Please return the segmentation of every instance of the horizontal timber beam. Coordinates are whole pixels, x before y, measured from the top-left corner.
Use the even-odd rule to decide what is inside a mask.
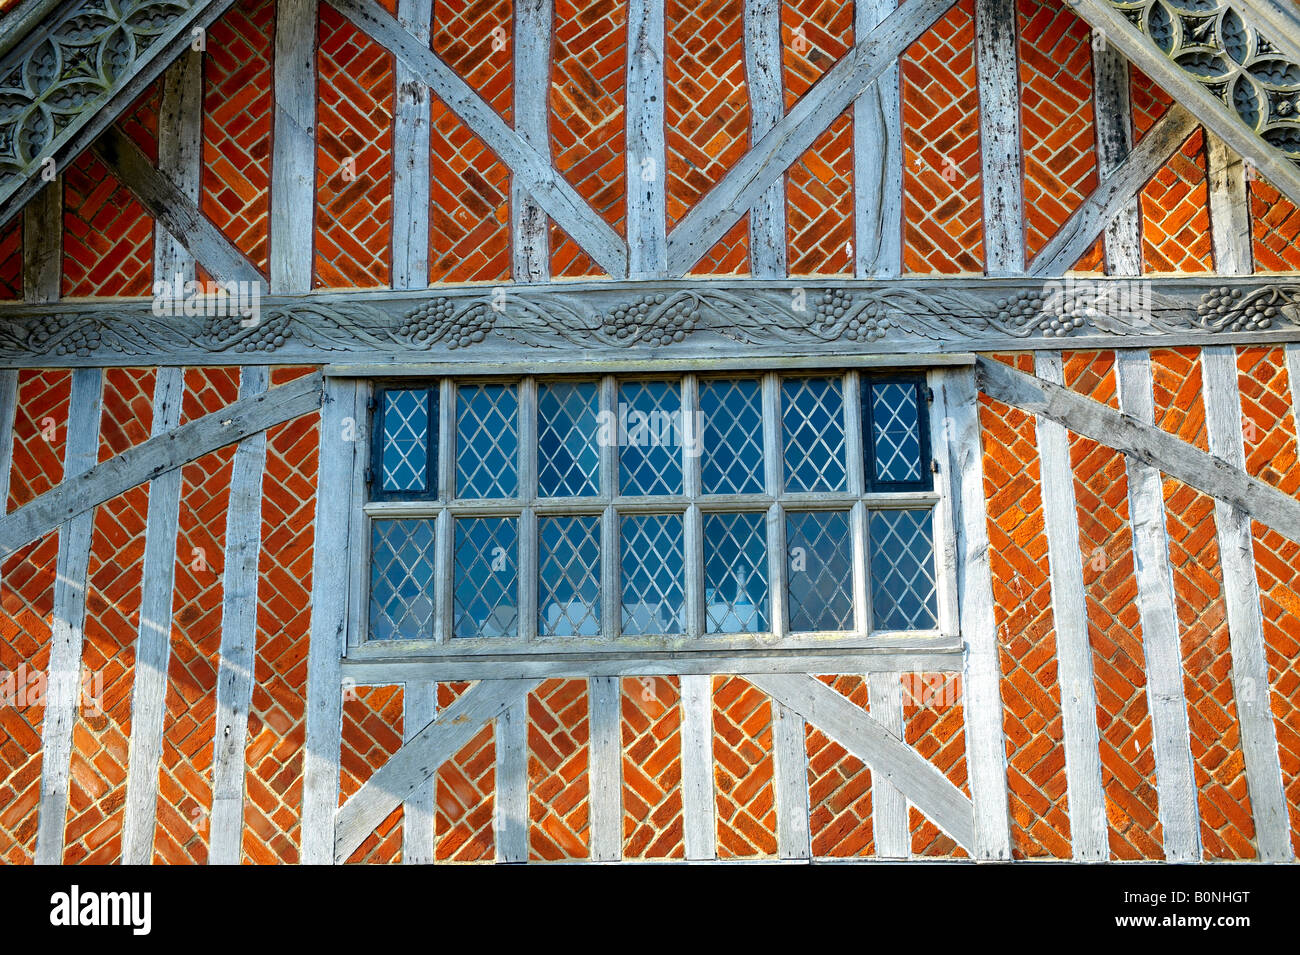
[[[521,363],[540,368],[552,361],[679,361],[817,356],[831,357],[1072,348],[1163,347],[1300,341],[1300,283],[1277,276],[1155,278],[1090,277],[1086,278],[727,279],[562,283],[492,287],[449,286],[418,290],[323,291],[262,297],[255,315],[244,320],[229,300],[154,301],[146,298],[0,305],[0,368],[228,364],[459,365]]]
[[[321,403],[322,375],[316,373],[245,399],[144,442],[67,480],[0,519],[0,554],[8,554],[63,523],[128,490],[174,470],[209,453],[276,425],[319,409]]]
[[[1300,542],[1300,501],[1256,479],[1218,457],[1198,449],[1175,436],[1052,382],[1013,370],[1002,363],[981,357],[976,364],[976,384],[986,395],[1029,413],[1040,415],[1080,435],[1096,440],[1234,507],[1294,541]]]

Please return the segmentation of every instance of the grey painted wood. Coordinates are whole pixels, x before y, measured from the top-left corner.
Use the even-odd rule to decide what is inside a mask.
[[[983,231],[986,272],[991,275],[1018,274],[1025,269],[1025,206],[1021,165],[1021,143],[1017,5],[1015,0],[975,0],[975,31],[980,117],[980,137]]]
[[[407,797],[403,804],[403,838],[402,863],[409,865],[432,864],[435,860],[435,825],[436,779],[430,778]],[[404,684],[403,701],[404,742],[409,742],[420,730],[437,717],[437,684],[424,681],[413,682]],[[498,807],[502,797],[500,788],[498,794]],[[499,733],[498,754],[502,751]]]
[[[1187,109],[1175,102],[1122,161],[1074,211],[1066,222],[1032,260],[1029,270],[1033,275],[1058,275],[1073,267],[1115,217],[1132,204],[1135,196],[1145,184],[1169,159],[1195,130],[1198,122]]]
[[[589,207],[546,157],[502,120],[495,110],[424,44],[403,29],[394,17],[369,0],[330,0],[331,4],[351,22],[407,65],[496,155],[529,190],[546,211],[589,256],[616,279],[627,276],[627,250],[618,234]]]
[[[1274,722],[1270,706],[1271,687],[1265,650],[1260,593],[1256,573],[1251,516],[1246,509],[1225,500],[1215,500],[1215,518],[1232,656],[1232,680],[1240,727],[1240,737],[1260,859],[1264,861],[1284,861],[1292,859],[1288,814]],[[1232,348],[1205,348],[1201,354],[1208,444],[1211,453],[1235,471],[1244,471],[1246,465],[1236,353]]]
[[[7,509],[9,493],[13,450],[13,436],[16,417],[19,373],[15,370],[0,370],[0,509]]]
[[[306,741],[303,770],[302,861],[307,864],[327,864],[335,860],[334,816],[339,792],[341,729],[341,660],[347,644],[350,523],[356,510],[352,489],[357,457],[368,453],[365,443],[347,439],[345,419],[360,420],[365,416],[356,381],[332,379],[326,383],[321,419],[321,436],[313,555],[311,629],[307,663]],[[404,676],[389,682],[432,681],[439,677],[404,671]],[[410,794],[404,791],[370,828]],[[357,835],[358,845],[370,829]],[[341,856],[345,860],[356,844]]]
[[[528,860],[529,794],[527,763],[527,703],[525,698],[511,704],[496,718],[496,741],[497,767],[495,801],[495,826],[497,861],[511,863],[524,862]]]
[[[429,238],[431,111],[430,92],[427,86],[402,63],[397,62],[394,74],[396,97],[393,131],[393,219],[391,283],[394,288],[423,288],[429,284]],[[424,43],[429,43],[433,0],[398,0],[397,17],[403,28]]]
[[[177,468],[152,480],[149,486],[142,578],[142,590],[131,707],[131,733],[128,748],[127,792],[122,825],[122,861],[126,864],[145,865],[151,862],[156,821],[158,772],[162,752],[170,650],[174,581],[182,474]],[[183,368],[158,368],[153,399],[152,438],[164,435],[179,425],[184,387]]]
[[[173,183],[198,213],[202,165],[203,84],[202,53],[190,48],[164,72],[158,127],[158,172]],[[182,283],[195,280],[194,258],[186,248],[168,233],[165,224],[159,223],[154,235],[154,281],[173,281],[178,274]]]
[[[908,811],[905,797],[888,778],[872,777],[872,820],[877,856],[889,859],[907,859],[911,850]],[[902,689],[899,674],[874,672],[868,675],[869,706],[871,715],[896,739],[903,741],[903,708]],[[966,714],[968,722],[973,716],[969,712]]]
[[[811,859],[810,835],[808,765],[805,722],[798,714],[778,702],[772,701],[773,781],[776,810],[778,855],[784,859]]]
[[[991,579],[979,407],[974,379],[970,370],[955,369],[936,374],[937,392],[941,393],[944,440],[938,445],[946,451],[939,467],[951,477],[956,528],[955,563],[960,629],[966,649],[963,677],[968,765],[975,817],[976,853],[978,858],[1009,859],[1011,854],[1006,762],[1002,722],[1001,675]],[[912,673],[943,671],[918,660]],[[885,668],[872,665],[865,672],[883,673]]]
[[[1092,652],[1089,637],[1075,482],[1065,422],[1041,412],[1036,417],[1043,496],[1043,515],[1048,547],[1053,618],[1055,626],[1073,856],[1077,861],[1096,862],[1109,858],[1108,829],[1103,788]],[[1063,393],[1063,362],[1059,352],[1046,352],[1036,355],[1036,369],[1041,387],[1047,388],[1049,381]],[[994,397],[1002,397],[984,385],[982,377],[980,388]]]
[[[213,754],[213,800],[210,827],[209,863],[220,865],[239,865],[242,845],[246,742],[254,675],[262,520],[262,487],[266,456],[266,434],[264,430],[241,440],[234,453],[227,509],[223,579],[223,596]],[[269,369],[245,368],[241,373],[239,398],[243,401],[268,391]]]
[[[1300,61],[1300,10],[1287,0],[1236,0],[1233,6],[1248,18],[1254,25],[1260,29],[1268,40],[1294,60]]]
[[[473,686],[400,748],[333,816],[333,861],[343,863],[380,822],[474,737],[481,727],[533,690],[537,684],[535,680],[483,681]],[[331,828],[327,820],[322,828],[328,833]],[[304,853],[307,832],[304,816]],[[337,783],[332,797],[337,801]]]
[[[273,292],[306,292],[312,285],[316,184],[316,65],[318,0],[279,0],[276,9],[273,87],[274,111],[269,240],[270,286]]]
[[[1183,683],[1183,666],[1175,591],[1169,556],[1163,488],[1160,472],[1137,460],[1126,457],[1130,518],[1147,681],[1147,698],[1152,721],[1159,809],[1166,860],[1173,862],[1195,862],[1201,860],[1200,823],[1195,776],[1191,754],[1188,715]],[[1148,425],[1154,425],[1154,398],[1150,356],[1142,351],[1123,350],[1116,353],[1119,409]]]
[[[666,168],[664,122],[664,0],[628,0],[628,43],[625,92],[627,161],[626,177],[628,274],[631,279],[662,277],[667,268],[666,203]]]
[[[513,114],[516,132],[546,158],[550,158],[549,115],[549,93],[551,85],[551,62],[550,49],[553,26],[552,0],[519,0],[514,5],[514,74],[529,80],[514,84]],[[521,183],[511,179],[511,232],[512,276],[515,282],[544,282],[549,280],[549,224],[545,210]]]
[[[94,511],[88,509],[77,514],[59,527],[57,557],[42,739],[42,764],[35,857],[36,864],[60,864],[62,860],[70,778],[73,731],[81,698],[82,657],[90,551],[93,531]],[[73,373],[68,416],[64,468],[65,482],[91,468],[97,458],[102,404],[102,373],[95,369],[79,369]]]
[[[620,680],[613,676],[596,676],[589,680],[590,707],[589,796],[590,858],[595,862],[619,861],[622,850],[622,766]]]
[[[1209,130],[1205,134],[1212,246],[1216,272],[1227,275],[1247,275],[1253,271],[1252,240],[1252,226],[1247,192],[1245,164],[1226,142]]]
[[[129,136],[116,127],[111,127],[95,142],[94,151],[110,170],[132,193],[151,216],[218,281],[261,283],[261,275],[251,263],[200,210],[197,204],[183,189],[153,166],[148,158]]]
[[[1221,456],[1208,454],[1183,441],[1043,379],[1025,375],[981,357],[977,364],[976,376],[982,390],[989,395],[1121,451],[1239,509],[1291,539],[1300,541],[1300,502],[1227,463]],[[1218,349],[1205,349],[1206,356]]]
[[[14,47],[28,38],[55,10],[64,0],[28,0],[28,2],[17,4],[10,8],[0,20],[0,57],[7,55]]]
[[[860,38],[854,49],[829,69],[809,92],[802,97],[771,130],[754,144],[717,185],[678,222],[668,241],[668,272],[674,275],[683,275],[739,220],[783,173],[854,100],[896,62],[904,50],[949,9],[949,0],[912,0],[890,15],[869,37]]]
[[[1121,167],[1132,148],[1133,136],[1130,85],[1131,68],[1128,60],[1118,51],[1107,43],[1092,43],[1094,90],[1095,143],[1099,174],[1107,178]],[[1122,205],[1104,231],[1104,254],[1107,274],[1138,276],[1142,273],[1140,200],[1136,195]]]
[[[876,82],[856,99],[853,113],[854,151],[855,274],[859,277],[897,277],[902,271],[902,163],[903,152],[899,69],[896,63],[887,68]],[[896,0],[865,0],[854,4],[855,36],[867,37],[896,7]]]
[[[58,176],[37,193],[23,211],[23,287],[24,301],[31,303],[45,303],[57,301],[61,294],[63,220],[63,176]]]
[[[784,114],[784,86],[782,73],[781,4],[776,0],[745,0],[743,13],[745,35],[744,46],[747,84],[750,100],[750,141],[758,141],[775,127]],[[782,278],[787,272],[787,255],[784,178],[779,176],[771,182],[749,210],[750,259],[752,275],[759,278]]]
[[[687,860],[716,859],[717,851],[713,747],[712,676],[699,674],[681,675],[681,777],[685,853]]]
[[[809,675],[755,675],[744,677],[762,691],[801,715],[809,723],[817,727],[872,769],[873,779],[887,779],[952,838],[969,851],[975,850],[975,829],[972,803],[938,769],[892,735],[877,721],[846,698]]]
[[[81,471],[67,471],[61,484],[0,519],[0,551],[11,552],[54,527],[138,485],[143,484],[211,452],[280,423],[316,410],[320,405],[321,375],[313,374],[246,399],[151,439],[102,463],[94,464]]]

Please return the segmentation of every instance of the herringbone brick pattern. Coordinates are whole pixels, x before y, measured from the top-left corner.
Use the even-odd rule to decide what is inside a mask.
[[[1101,760],[1111,856],[1118,859],[1163,859],[1162,832],[1159,824],[1151,724],[1146,696],[1145,662],[1137,604],[1128,503],[1128,485],[1123,454],[1072,433],[1069,437],[1079,521],[1079,533],[1097,700]],[[1111,352],[1067,352],[1064,376],[1068,387],[1095,400],[1116,407],[1114,356]]]
[[[692,276],[725,275],[746,275],[750,273],[749,250],[749,216],[747,212],[686,274]]]
[[[629,859],[684,859],[684,824],[681,786],[680,681],[677,677],[624,678],[621,688],[621,735],[623,750],[623,857]]]
[[[315,285],[329,287],[372,287],[388,285],[392,226],[392,126],[394,102],[394,58],[330,7],[320,9],[318,72]]]
[[[493,721],[488,721],[456,755],[441,766],[436,774],[435,860],[457,862],[492,861],[495,850],[493,824],[496,752]],[[443,711],[471,686],[470,682],[438,683],[438,711]]]
[[[1231,671],[1232,662],[1212,498],[1169,477],[1163,483],[1170,557],[1180,632],[1192,756],[1197,781],[1203,854],[1206,859],[1247,859],[1255,857],[1254,827],[1246,781]],[[1208,450],[1199,353],[1195,348],[1152,352],[1156,425],[1203,450]]]
[[[615,230],[623,234],[626,211],[624,90],[627,48],[627,13],[625,0],[558,0],[554,5],[554,32],[552,58],[550,135],[553,161],[569,183]],[[551,271],[555,277],[570,277],[603,273],[558,226],[551,225]]]
[[[527,704],[528,720],[529,842],[531,858],[551,861],[588,858],[589,854],[588,812],[589,802],[588,751],[589,729],[589,706],[586,680],[547,680],[529,695]]]
[[[22,298],[22,215],[16,215],[0,229],[0,299],[7,300]]]
[[[903,686],[903,707],[904,739],[923,757],[940,769],[948,779],[970,797],[965,754],[964,714],[960,674],[904,674],[899,677]],[[917,809],[909,808],[913,856],[967,858],[968,853]]]
[[[431,28],[431,44],[435,52],[508,123],[512,122],[513,87],[513,17],[511,0],[450,0],[434,6]],[[536,81],[535,77],[527,77],[528,82]]]
[[[25,369],[20,371],[13,434],[12,462],[7,509],[14,510],[49,490],[62,481],[72,374],[68,371]]]
[[[212,808],[211,773],[222,611],[225,536],[229,490],[234,450],[233,446],[206,455],[182,468],[168,675],[162,756],[159,772],[158,820],[154,836],[154,862],[203,864],[207,861],[210,835],[208,820]],[[181,420],[183,424],[224,407],[238,398],[239,370],[234,368],[192,368],[185,370]]]
[[[740,677],[715,676],[713,680],[713,746],[718,848],[720,858],[771,856],[777,852],[773,774],[772,706],[769,699]]]
[[[1292,272],[1300,271],[1300,209],[1265,180],[1256,176],[1248,185],[1252,221],[1253,251],[1256,271]]]
[[[268,267],[269,189],[271,141],[273,113],[271,71],[273,57],[275,6],[273,0],[239,0],[208,29],[207,51],[204,57],[204,95],[203,162],[200,203],[202,210],[227,237],[265,273]]]
[[[246,779],[244,861],[297,863],[299,857],[308,647],[310,632],[311,592],[316,503],[315,492],[320,439],[318,412],[270,428],[267,433],[266,462],[262,487],[262,519],[254,683],[246,747]],[[279,385],[312,371],[306,367],[274,370],[271,385]]]
[[[750,115],[745,73],[742,0],[723,0],[718,4],[701,5],[679,0],[669,0],[666,17],[664,98],[665,119],[667,227],[671,229],[721,178],[748,148]],[[731,274],[746,271],[748,230],[733,227],[692,271],[696,274]]]
[[[1257,521],[1253,525],[1255,563],[1263,613],[1265,648],[1270,670],[1270,702],[1275,721],[1284,786],[1290,815],[1293,847],[1300,852],[1300,600],[1295,583],[1300,579],[1300,546]],[[1297,424],[1293,400],[1295,385],[1289,381],[1283,349],[1254,347],[1237,351],[1248,473],[1294,497],[1300,494],[1300,466],[1297,462]]]
[[[343,805],[401,747],[403,738],[403,686],[360,686],[344,696],[340,764],[340,783],[339,806]],[[346,862],[393,863],[401,861],[403,830],[403,808],[400,804],[366,838]]]
[[[73,746],[65,834],[64,863],[106,864],[120,860],[121,809],[125,800],[136,635],[138,631],[148,487],[138,486],[95,508],[89,567],[86,612],[81,663],[83,678],[90,677],[90,693],[83,695],[73,732]],[[102,462],[133,447],[150,436],[154,370],[108,369],[105,373],[98,459]]]
[[[977,273],[983,271],[983,252],[978,100],[974,46],[973,0],[961,0],[905,53],[901,62],[904,159],[903,178],[904,263],[906,271],[920,273]]]
[[[1032,259],[1098,184],[1093,109],[1091,28],[1067,7],[1053,0],[1018,0],[1022,139],[1025,184],[1026,254]],[[1079,270],[1100,271],[1102,264],[1096,246],[1078,266]]]
[[[1043,512],[1043,491],[1034,417],[980,394],[980,410],[990,563],[1002,678],[1001,687],[1013,853],[1016,858],[1071,857],[1061,702],[1047,543]],[[996,356],[1027,373],[1033,372],[1033,357],[1025,356]]]
[[[813,857],[852,857],[873,855],[875,851],[872,811],[872,776],[866,765],[812,724],[805,725],[809,797],[809,830]],[[869,707],[867,682],[862,676],[842,675],[821,675],[819,679],[866,711]]]
[[[854,258],[850,247],[853,239],[852,109],[839,116],[804,155],[790,167],[786,174],[788,268],[791,275],[852,273]],[[782,5],[783,73],[787,109],[837,61],[853,48],[853,5],[820,0],[793,0]]]

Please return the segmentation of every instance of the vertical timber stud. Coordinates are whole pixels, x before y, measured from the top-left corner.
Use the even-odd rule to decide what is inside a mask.
[[[1191,749],[1173,576],[1169,558],[1162,476],[1156,468],[1126,454],[1130,516],[1147,678],[1148,700],[1152,721],[1159,809],[1166,859],[1172,862],[1197,862],[1201,857],[1199,812]],[[1119,350],[1117,375],[1119,409],[1143,423],[1154,426],[1154,395],[1149,353],[1138,350]]]
[[[855,275],[859,277],[892,278],[900,275],[902,264],[902,146],[899,66],[895,63],[855,100],[853,118],[854,148]],[[856,0],[854,36],[866,39],[896,8],[896,0]]]
[[[273,88],[274,96],[273,147],[270,216],[270,286],[273,294],[306,292],[311,284],[315,200],[317,0],[279,0],[276,10]]]
[[[975,823],[975,856],[979,859],[1011,859],[1007,771],[1002,724],[999,659],[991,577],[978,403],[973,374],[969,369],[953,369],[935,376],[942,391],[945,417],[947,460],[940,463],[950,474],[957,507],[957,581],[961,631],[965,645],[964,687],[968,762]],[[905,853],[906,843],[894,849]]]
[[[1039,446],[1042,486],[1054,491],[1043,495],[1044,520],[1048,545],[1053,615],[1056,624],[1070,822],[1073,856],[1078,861],[1098,862],[1108,860],[1108,836],[1100,758],[1096,697],[1078,530],[1079,520],[1066,429],[1041,415],[1035,417]],[[1037,375],[1056,384],[1064,384],[1061,352],[1036,352]]]
[[[1245,162],[1221,139],[1206,128],[1204,132],[1206,141],[1212,245],[1216,272],[1225,275],[1248,275],[1253,271],[1252,232],[1247,192]]]
[[[685,855],[688,860],[708,860],[716,858],[716,813],[713,769],[712,676],[695,674],[681,676],[681,704],[682,789]]]
[[[665,140],[664,133],[664,58],[665,0],[628,0],[628,46],[626,79],[627,215],[628,275],[630,279],[663,277],[667,269]]]
[[[911,851],[906,798],[886,779],[873,776],[874,785],[872,813],[877,855],[883,858],[906,859]],[[900,674],[893,672],[876,672],[868,675],[868,685],[870,714],[892,735],[901,741],[903,737],[903,701]]]
[[[203,87],[202,52],[188,48],[164,74],[158,129],[158,170],[197,205],[199,201],[202,153],[202,95]],[[195,278],[194,258],[181,244],[160,225],[155,229],[154,258],[154,282],[172,282],[178,274],[182,284]]]
[[[1133,134],[1130,95],[1130,66],[1128,60],[1108,42],[1093,42],[1093,52],[1095,137],[1099,173],[1103,178],[1110,175],[1123,164],[1132,148]],[[1104,258],[1106,274],[1140,276],[1142,271],[1139,199],[1135,195],[1107,226],[1104,236]]]
[[[553,23],[552,0],[514,0],[514,68],[516,77],[522,77],[525,81],[514,83],[514,109],[515,129],[523,140],[549,157],[550,141],[548,127],[550,79],[550,54]],[[511,231],[512,277],[515,282],[537,283],[549,281],[549,231],[547,215],[516,176],[511,179]]]
[[[616,862],[621,858],[622,835],[622,798],[620,681],[618,677],[604,676],[589,678],[590,712],[589,802],[590,808],[590,859],[595,862]]]
[[[983,200],[983,231],[987,274],[992,275],[1012,275],[1024,272],[1024,202],[1021,163],[1020,97],[1019,93],[1016,0],[975,0],[976,47],[981,129],[980,133]]]
[[[395,66],[396,99],[393,138],[393,209],[400,212],[394,217],[392,259],[392,285],[394,289],[425,288],[428,283],[429,206],[430,196],[430,120],[431,112],[429,88],[399,58]],[[404,28],[425,44],[429,42],[433,0],[398,0],[397,17]]]
[[[431,778],[403,801],[403,833],[402,863],[412,865],[432,864],[434,860],[435,777]],[[405,741],[409,741],[437,717],[436,683],[408,683],[404,684],[403,701],[403,724]]]
[[[744,15],[746,79],[750,94],[751,142],[757,142],[774,127],[784,115],[781,46],[781,0],[744,0]],[[787,264],[784,175],[775,179],[750,209],[750,251],[752,275],[756,278],[785,278]]]
[[[239,865],[242,842],[246,735],[252,695],[256,644],[263,474],[266,460],[266,431],[261,431],[241,441],[235,450],[229,493],[223,577],[223,598],[214,739],[210,864]],[[251,398],[268,390],[270,371],[266,366],[245,366],[241,371],[239,398]]]
[[[518,863],[528,861],[528,800],[529,796],[527,766],[527,697],[512,704],[497,717],[495,726],[497,763],[495,811],[495,825],[497,860],[501,862]]]
[[[81,690],[81,670],[89,560],[95,511],[92,507],[59,527],[58,552],[42,746],[43,756],[35,863],[40,864],[60,864],[63,854],[73,731]],[[91,468],[97,460],[102,403],[102,370],[95,368],[78,368],[73,371],[67,427],[64,473],[65,481]]]

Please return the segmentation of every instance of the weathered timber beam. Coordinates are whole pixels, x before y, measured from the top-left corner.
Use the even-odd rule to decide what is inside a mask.
[[[437,772],[438,768],[470,741],[486,722],[495,718],[522,699],[539,684],[539,680],[490,680],[477,683],[400,748],[335,814],[334,862],[343,863],[385,817]]]
[[[332,6],[375,41],[397,57],[439,97],[466,124],[527,187],[531,194],[565,232],[596,262],[614,278],[626,277],[628,268],[627,248],[622,238],[584,201],[544,154],[503,121],[495,109],[487,103],[428,47],[401,26],[397,19],[369,0],[329,0]]]
[[[969,852],[975,849],[975,829],[972,803],[936,767],[894,736],[882,725],[845,697],[809,675],[755,675],[743,677],[760,690],[799,714],[809,723],[819,728],[870,768],[874,778],[886,778],[916,807]]]
[[[128,135],[116,126],[107,129],[93,147],[95,153],[140,202],[147,212],[161,223],[171,237],[178,242],[218,281],[239,281],[264,284],[257,269],[202,212],[195,201],[158,169]],[[170,276],[156,276],[159,281],[168,280]]]
[[[320,408],[322,376],[318,373],[239,401],[161,436],[151,438],[133,448],[68,479],[56,487],[0,519],[0,552],[8,554],[62,523],[130,489],[180,467],[208,453],[283,422]]]
[[[860,39],[851,51],[835,63],[766,135],[762,136],[677,225],[668,237],[668,272],[673,275],[684,275],[766,192],[770,184],[803,154],[832,122],[849,107],[862,92],[897,62],[898,57],[951,7],[951,0],[912,0],[887,17],[870,36]]]
[[[1292,540],[1300,542],[1300,502],[1254,478],[1220,458],[1200,450],[1174,436],[1051,382],[1015,371],[998,362],[981,357],[976,362],[976,378],[980,390],[999,401],[1054,421],[1074,432],[1102,443],[1235,507]]]
[[[1100,182],[1032,261],[1029,271],[1036,275],[1058,275],[1073,267],[1114,219],[1133,203],[1136,195],[1150,178],[1154,176],[1199,125],[1190,112],[1175,102],[1116,168]]]
[[[1233,6],[1245,15],[1246,19],[1265,34],[1269,41],[1287,57],[1300,63],[1300,8],[1291,0],[1235,0]]]

